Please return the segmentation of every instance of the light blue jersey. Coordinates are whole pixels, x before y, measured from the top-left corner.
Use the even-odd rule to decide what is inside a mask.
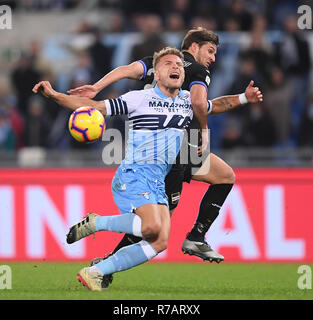
[[[128,115],[129,121],[129,128],[125,159],[123,160],[116,173],[112,185],[112,189],[115,201],[122,212],[130,212],[129,209],[137,208],[141,205],[147,203],[163,203],[167,204],[167,197],[164,190],[164,179],[173,164],[180,149],[185,129],[190,125],[193,115],[189,91],[180,90],[177,97],[171,98],[167,96],[157,86],[151,89],[128,92],[116,99],[111,99],[105,100],[108,115]],[[121,208],[119,204],[125,202],[126,207]]]

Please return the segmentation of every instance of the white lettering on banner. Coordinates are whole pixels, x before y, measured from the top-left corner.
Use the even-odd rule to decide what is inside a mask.
[[[217,250],[222,246],[238,247],[242,258],[247,259],[255,259],[259,258],[260,254],[259,248],[250,221],[248,213],[242,193],[239,187],[234,187],[225,202],[218,217],[208,232],[207,237],[208,242]],[[224,227],[227,216],[229,213],[234,226],[233,230],[226,230]]]
[[[62,216],[55,206],[52,200],[42,186],[28,186],[25,188],[26,202],[25,206],[26,214],[26,233],[27,237],[26,242],[26,252],[30,258],[43,258],[46,254],[45,249],[46,245],[45,236],[45,226],[48,227],[66,256],[73,258],[80,258],[85,256],[85,241],[83,240],[69,246],[66,242],[66,235],[70,226],[81,220],[84,214],[84,204],[83,200],[84,194],[82,188],[78,186],[67,186],[64,193],[66,213],[65,211],[66,221]]]
[[[12,187],[8,186],[1,186],[0,189],[0,258],[9,258],[15,256],[15,234],[14,211],[14,191]]]
[[[302,239],[285,239],[285,230],[284,191],[282,186],[278,185],[273,185],[265,187],[265,232],[266,254],[267,258],[272,259],[301,259],[305,257],[305,241]]]

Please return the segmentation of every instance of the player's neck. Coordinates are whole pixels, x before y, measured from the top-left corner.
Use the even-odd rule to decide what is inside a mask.
[[[172,88],[168,87],[158,84],[158,86],[160,90],[161,91],[167,96],[171,98],[174,98],[178,96],[179,92],[179,88]]]

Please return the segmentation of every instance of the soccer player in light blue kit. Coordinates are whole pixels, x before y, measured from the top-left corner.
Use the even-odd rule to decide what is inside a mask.
[[[86,98],[66,95],[55,91],[47,81],[40,82],[32,89],[36,94],[40,88],[43,95],[54,100],[60,105],[73,110],[83,106],[91,106],[101,111],[103,115],[118,115],[125,114],[129,116],[130,129],[125,158],[117,170],[112,182],[112,189],[114,200],[122,214],[111,216],[101,216],[91,212],[79,223],[71,227],[67,237],[67,242],[72,243],[99,231],[108,231],[131,234],[144,238],[140,242],[122,248],[113,255],[91,267],[86,267],[79,271],[77,278],[90,290],[102,290],[101,284],[103,276],[128,269],[148,261],[167,248],[170,231],[170,216],[168,206],[168,201],[165,191],[164,180],[179,151],[184,133],[184,129],[188,127],[193,115],[189,91],[180,90],[184,79],[183,56],[180,51],[174,48],[165,48],[154,55],[155,78],[157,82],[157,86],[151,89],[129,92],[116,99],[110,99],[102,101],[96,101]]]

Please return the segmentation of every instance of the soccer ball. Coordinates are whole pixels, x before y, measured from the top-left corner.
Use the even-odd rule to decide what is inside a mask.
[[[101,137],[105,128],[105,120],[103,116],[99,111],[94,108],[90,107],[80,107],[74,111],[71,115],[69,119],[69,130],[71,134],[77,141],[87,143],[93,142]]]

